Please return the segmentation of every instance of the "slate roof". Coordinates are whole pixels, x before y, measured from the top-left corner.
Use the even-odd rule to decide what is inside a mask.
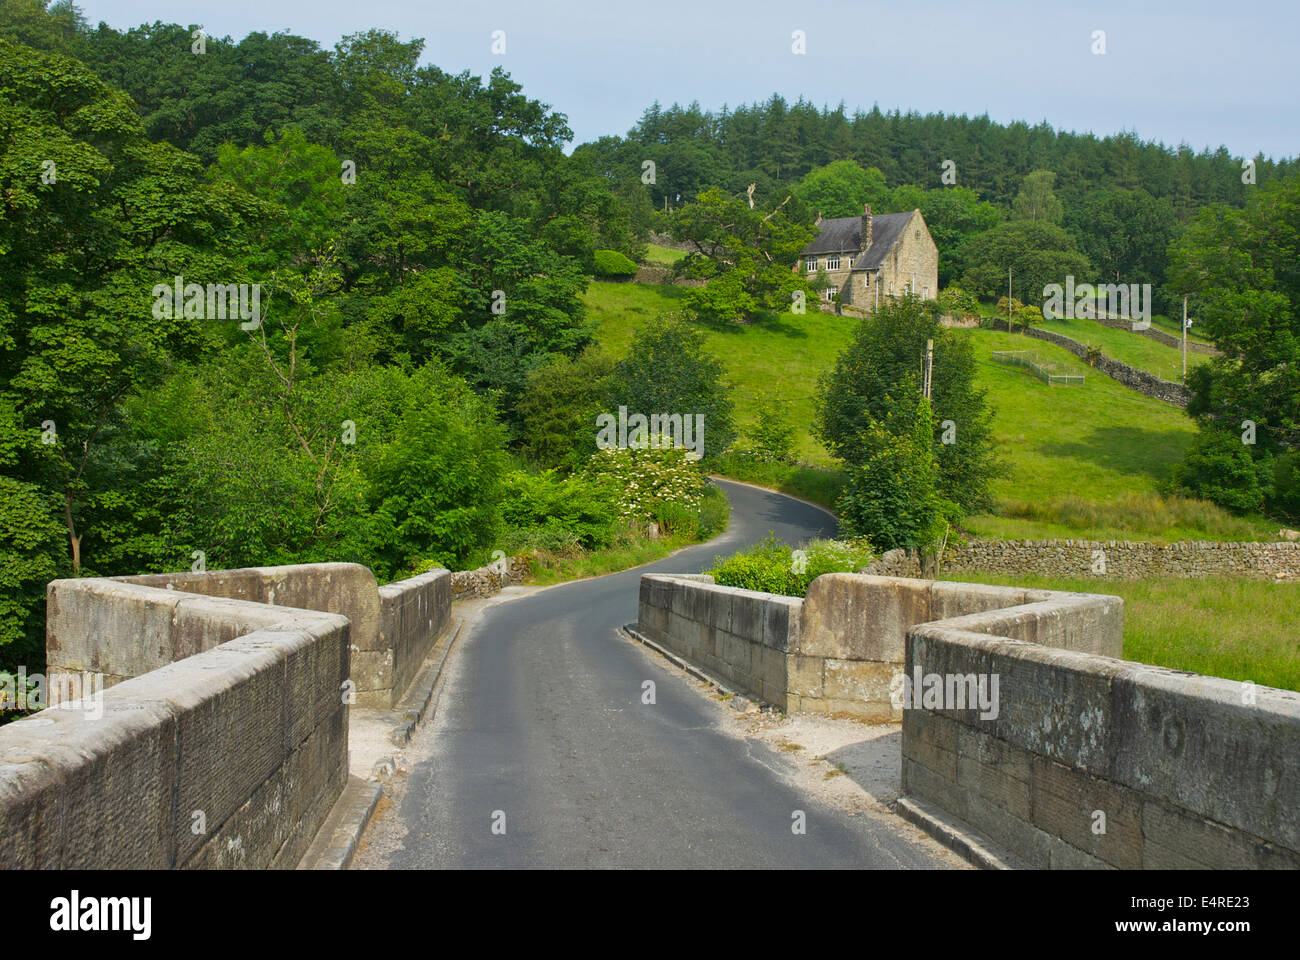
[[[820,233],[801,252],[805,256],[856,251],[861,247],[861,216],[823,219],[819,225]],[[912,212],[874,215],[872,223],[872,242],[870,248],[857,257],[852,269],[878,269],[885,257],[901,237],[904,229],[912,217]]]

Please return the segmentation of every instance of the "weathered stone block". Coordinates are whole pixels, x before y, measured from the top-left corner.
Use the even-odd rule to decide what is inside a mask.
[[[1147,795],[1292,850],[1300,850],[1300,819],[1296,815],[1295,797],[1300,796],[1300,694],[1126,663],[1113,682],[1112,718],[1115,731],[1108,772],[1113,779]]]
[[[877,577],[855,574],[824,574],[810,584],[801,612],[800,653],[846,660],[867,660],[902,662],[907,628],[929,620],[929,581]]]
[[[172,661],[172,611],[181,599],[178,595],[158,589],[145,590],[105,580],[54,580],[47,586],[47,629],[46,652],[48,668],[72,671],[90,671],[122,676],[133,676]]]
[[[869,661],[857,661],[825,658],[823,668],[823,695],[829,699],[854,700],[875,705],[890,705],[892,679],[901,672],[899,665]]]
[[[950,719],[925,710],[903,709],[902,714],[902,750],[903,756],[922,764],[951,782],[958,783],[958,724]]]
[[[807,656],[791,653],[786,656],[786,672],[789,693],[799,697],[819,699],[823,696],[823,668],[824,658]]]
[[[1035,757],[1032,768],[1031,819],[1035,825],[1079,850],[1122,869],[1140,869],[1143,861],[1142,798],[1125,788],[1042,757]],[[1104,814],[1104,822],[1097,814]],[[1105,832],[1094,832],[1103,827]]]
[[[902,759],[902,793],[934,804],[951,814],[960,818],[967,818],[967,799],[969,792],[930,768],[905,755]]]
[[[798,650],[802,599],[772,596],[764,606],[764,620],[762,642],[766,647],[785,652]]]
[[[1033,757],[1030,753],[965,724],[957,724],[957,746],[956,779],[958,783],[1006,810],[1013,816],[1026,822],[1030,820],[1030,790]],[[918,711],[905,711],[905,722],[909,714],[916,715]]]
[[[1016,606],[1024,603],[1024,589],[980,584],[937,581],[931,585],[928,615],[927,619],[933,621]]]

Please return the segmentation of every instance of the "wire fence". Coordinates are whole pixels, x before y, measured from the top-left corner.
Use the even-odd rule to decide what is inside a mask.
[[[1032,351],[992,351],[992,359],[996,362],[1028,369],[1047,384],[1074,386],[1083,385],[1085,381],[1084,375],[1073,375],[1056,373]]]

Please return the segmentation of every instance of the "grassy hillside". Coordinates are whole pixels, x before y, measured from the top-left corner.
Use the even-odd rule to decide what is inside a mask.
[[[1182,382],[1181,349],[1168,346],[1138,333],[1108,327],[1089,319],[1061,320],[1045,320],[1039,327],[1066,336],[1090,346],[1099,347],[1106,356],[1173,382]],[[1210,356],[1189,351],[1187,358],[1188,371],[1209,360]]]
[[[1125,388],[1059,347],[1006,332],[971,330],[980,380],[996,410],[995,434],[1007,468],[995,482],[996,514],[970,518],[968,525],[976,535],[1009,538],[1067,537],[1085,539],[1268,539],[1274,528],[1261,522],[1238,519],[1207,503],[1161,500],[1157,485],[1183,456],[1195,430],[1183,411]],[[786,404],[791,423],[800,431],[798,455],[809,464],[830,466],[834,461],[809,434],[817,376],[831,365],[851,337],[855,320],[812,311],[806,316],[785,315],[769,323],[707,330],[708,345],[723,361],[734,386],[741,428],[752,419],[754,401],[765,395]],[[637,326],[675,308],[683,289],[665,285],[593,283],[585,296],[603,347],[618,354],[626,349]],[[1080,387],[1047,386],[1026,370],[992,362],[993,350],[1031,349],[1066,373],[1084,374],[1086,382]],[[1138,352],[1152,348],[1176,357],[1178,352],[1138,335],[1090,324],[1092,329],[1126,339],[1119,347]],[[1090,321],[1069,321],[1076,332]]]
[[[644,259],[648,263],[670,265],[684,258],[686,254],[680,250],[663,246],[658,244],[650,243]]]
[[[783,315],[777,321],[745,327],[707,328],[708,347],[723,360],[733,383],[738,423],[743,427],[752,421],[755,402],[765,397],[782,402],[791,423],[799,430],[798,456],[808,462],[829,467],[833,462],[823,447],[808,434],[813,417],[812,398],[819,373],[831,366],[850,338],[854,320],[832,316],[813,309],[806,316]],[[620,355],[626,350],[637,327],[674,308],[686,289],[670,285],[596,283],[590,285],[585,300],[592,317],[599,323],[598,340],[605,349]]]

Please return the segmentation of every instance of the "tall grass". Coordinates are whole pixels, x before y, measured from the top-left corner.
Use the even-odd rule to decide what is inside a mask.
[[[1013,576],[960,572],[943,575],[948,580],[1109,594],[1121,597],[1125,601],[1123,657],[1128,660],[1300,692],[1300,626],[1295,615],[1300,606],[1300,584],[1224,578],[1158,578],[1130,581],[1090,578],[1049,578],[1031,575]]]
[[[1166,542],[1187,540],[1250,541],[1271,539],[1274,526],[1255,519],[1239,517],[1210,502],[1134,491],[1120,494],[1115,499],[1101,502],[1078,496],[1067,496],[1044,500],[1004,500],[999,503],[999,516],[975,518],[966,525],[973,532],[986,537],[1013,534],[1015,539],[1043,539],[1140,540]]]

